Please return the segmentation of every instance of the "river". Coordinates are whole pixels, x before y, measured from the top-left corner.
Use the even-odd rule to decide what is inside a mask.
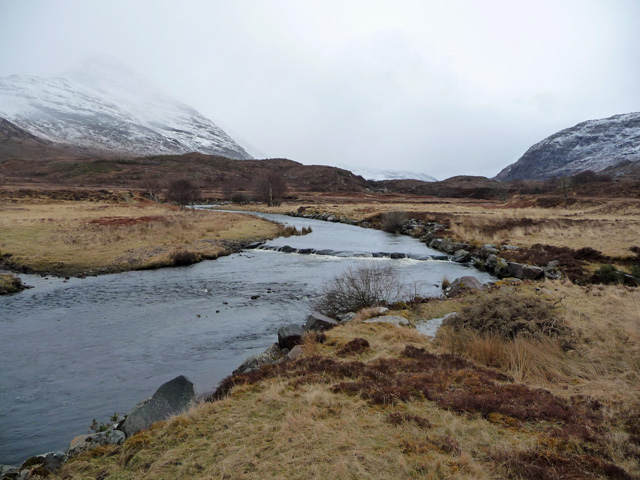
[[[276,239],[266,243],[265,248],[275,249],[288,245],[296,249],[333,250],[326,255],[289,253],[256,249],[185,267],[126,273],[67,280],[20,274],[23,281],[35,288],[0,299],[0,464],[18,464],[30,455],[65,449],[73,436],[86,433],[93,418],[104,422],[115,412],[127,412],[139,401],[151,395],[161,384],[182,373],[193,381],[198,393],[211,390],[246,358],[275,342],[281,325],[304,322],[322,286],[345,269],[374,261],[394,265],[405,282],[418,285],[423,296],[439,294],[441,279],[472,275],[484,283],[493,280],[491,276],[462,265],[428,258],[440,254],[412,238],[348,225],[276,215],[260,215],[281,223],[314,229],[310,235]],[[372,258],[380,252],[405,254],[414,258]]]

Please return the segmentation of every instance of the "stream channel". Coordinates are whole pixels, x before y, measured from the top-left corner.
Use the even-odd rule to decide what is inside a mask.
[[[441,279],[472,275],[484,283],[494,280],[490,275],[454,262],[430,259],[442,254],[409,237],[342,224],[277,215],[259,215],[297,228],[312,227],[313,233],[304,236],[272,239],[264,247],[277,248],[287,245],[297,249],[332,250],[321,254],[286,253],[259,248],[185,267],[67,279],[20,274],[23,281],[35,288],[0,299],[0,464],[18,464],[29,456],[55,450],[65,450],[74,436],[86,433],[93,419],[106,422],[114,412],[126,413],[138,402],[151,395],[163,383],[182,374],[192,380],[198,393],[212,390],[248,356],[264,350],[276,340],[279,327],[304,321],[323,285],[347,268],[375,262],[393,265],[406,283],[419,285],[422,296],[439,295]],[[407,254],[410,258],[373,257],[377,252]]]

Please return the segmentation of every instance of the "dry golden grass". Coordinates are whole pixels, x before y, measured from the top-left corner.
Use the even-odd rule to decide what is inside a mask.
[[[331,359],[365,365],[403,360],[408,345],[433,353],[453,351],[514,376],[516,381],[534,389],[542,386],[571,407],[587,413],[596,400],[604,405],[565,430],[562,422],[523,420],[501,413],[460,413],[415,394],[412,400],[378,404],[358,395],[348,395],[334,388],[337,381],[331,374],[303,376],[301,381],[294,381],[297,374],[267,375],[253,383],[237,384],[223,400],[202,405],[131,438],[121,447],[108,447],[81,455],[67,464],[58,475],[66,479],[95,478],[143,479],[204,478],[253,479],[363,478],[380,479],[431,478],[436,479],[535,478],[535,473],[523,475],[515,471],[526,467],[528,458],[542,459],[544,469],[565,468],[574,478],[621,478],[632,478],[640,473],[638,452],[628,426],[640,410],[639,382],[640,364],[640,293],[621,286],[579,287],[563,282],[547,282],[544,295],[562,300],[561,316],[574,331],[574,350],[566,351],[554,340],[517,338],[509,340],[466,333],[456,336],[445,328],[434,342],[410,328],[361,323],[371,312],[364,311],[352,321],[327,332],[325,343],[318,343],[315,334],[304,337],[304,358]],[[415,320],[434,318],[474,300],[473,295],[461,299],[433,301],[400,313]],[[340,359],[340,350],[354,338],[366,339],[371,347]],[[475,371],[465,368],[457,373],[457,380],[442,378],[447,385],[473,377]],[[481,377],[468,383],[469,402],[477,401],[473,389],[482,388]],[[605,472],[624,467],[630,476],[609,476]],[[531,295],[540,295],[532,285],[519,287]],[[603,462],[610,464],[607,470],[591,471]],[[586,433],[595,420],[598,434]]]
[[[23,202],[0,204],[0,253],[11,255],[10,260],[15,266],[24,266],[36,272],[50,272],[63,275],[110,272],[172,265],[171,254],[177,250],[187,250],[202,258],[214,258],[224,251],[223,241],[245,241],[276,236],[278,230],[275,224],[244,215],[219,212],[181,210],[171,207],[147,203],[127,204],[83,202],[28,203]]]
[[[640,319],[640,290],[618,286],[591,285],[586,287],[575,286],[569,282],[549,281],[544,284],[544,295],[559,303],[558,321],[563,321],[572,331],[571,345],[569,349],[563,348],[560,340],[551,338],[546,339],[518,338],[508,341],[493,335],[483,335],[470,331],[457,332],[447,327],[440,329],[435,342],[444,350],[470,358],[480,363],[502,369],[517,380],[550,389],[559,395],[584,395],[592,397],[612,407],[623,405],[627,408],[640,408]],[[540,296],[533,286],[524,285],[519,290],[533,296]],[[469,297],[464,301],[477,302],[477,295],[490,295],[487,293],[480,293]]]

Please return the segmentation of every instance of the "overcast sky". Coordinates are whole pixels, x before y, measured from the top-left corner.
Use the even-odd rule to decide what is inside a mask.
[[[463,174],[493,176],[522,155],[528,147],[552,133],[588,119],[640,110],[640,0],[561,0],[331,1],[103,0],[0,0],[0,77],[16,73],[54,76],[97,52],[112,55],[168,93],[212,119],[256,157],[285,157],[308,164],[350,165],[424,172],[441,179]]]

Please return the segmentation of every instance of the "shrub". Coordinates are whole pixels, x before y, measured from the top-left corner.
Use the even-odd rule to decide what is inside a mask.
[[[332,282],[324,287],[320,299],[316,302],[315,309],[328,316],[335,316],[342,313],[355,312],[363,308],[376,305],[392,303],[406,296],[408,289],[400,283],[397,272],[391,267],[376,264],[357,268],[350,268],[334,278]]]
[[[463,307],[458,315],[449,317],[442,323],[452,327],[456,330],[469,329],[482,334],[494,334],[507,339],[513,339],[520,335],[531,336],[539,338],[543,336],[556,337],[569,335],[569,330],[560,319],[556,318],[556,308],[548,301],[540,297],[527,295],[519,292],[498,292],[477,298],[474,302]]]
[[[403,225],[406,220],[406,215],[404,212],[396,211],[387,212],[382,215],[381,224],[381,229],[386,232],[393,233],[399,233],[401,230]]]
[[[175,266],[186,266],[196,263],[201,259],[198,255],[190,251],[186,250],[175,250],[170,256],[171,260]]]
[[[623,283],[624,279],[624,274],[613,265],[609,264],[607,265],[603,265],[595,271],[590,280],[595,283],[612,284]]]
[[[230,199],[233,203],[240,204],[245,204],[249,203],[251,199],[250,199],[249,195],[248,195],[244,193],[234,193],[230,198]]]

